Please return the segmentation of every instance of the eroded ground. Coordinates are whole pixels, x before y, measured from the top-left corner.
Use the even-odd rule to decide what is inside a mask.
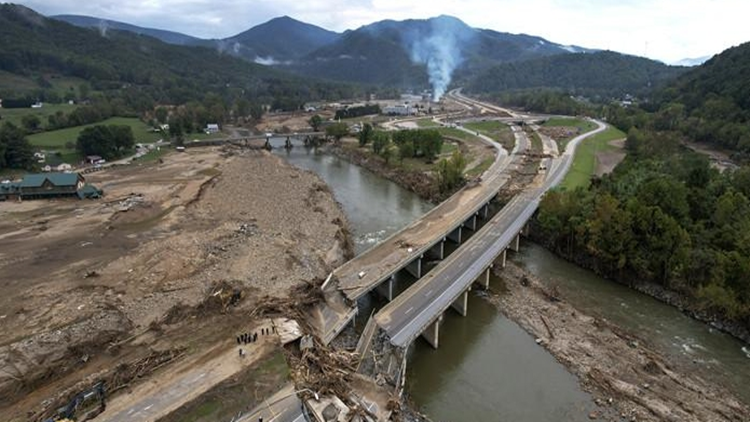
[[[244,317],[221,314],[231,302],[239,302],[239,308],[251,310],[259,297],[285,297],[293,285],[325,277],[328,271],[343,260],[346,253],[346,219],[327,187],[312,173],[301,171],[264,152],[192,148],[186,153],[171,153],[159,163],[114,168],[88,175],[87,180],[103,188],[107,196],[99,201],[58,200],[0,204],[0,337],[0,420],[32,420],[74,386],[107,373],[119,364],[155,362],[153,352],[175,350],[174,357],[199,353],[217,342],[232,338],[251,321]]]

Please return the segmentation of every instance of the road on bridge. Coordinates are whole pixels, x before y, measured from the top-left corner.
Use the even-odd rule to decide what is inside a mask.
[[[374,318],[380,328],[387,332],[393,345],[405,348],[458,299],[507,247],[515,238],[535,212],[544,193],[561,182],[571,165],[575,149],[581,141],[606,129],[604,123],[596,122],[599,128],[576,138],[569,143],[564,154],[552,160],[553,164],[547,171],[544,178],[512,200],[467,242],[424,277],[419,280],[376,314]]]

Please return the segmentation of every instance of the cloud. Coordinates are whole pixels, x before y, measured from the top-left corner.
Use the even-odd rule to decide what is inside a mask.
[[[205,38],[222,38],[234,35],[277,16],[286,15],[336,31],[351,29],[383,19],[425,18],[443,14],[453,15],[473,26],[507,32],[537,35],[562,44],[607,49],[669,61],[715,54],[727,48],[750,40],[750,26],[743,21],[750,13],[750,4],[744,0],[621,0],[614,2],[595,0],[449,0],[438,2],[422,2],[398,0],[310,0],[302,2],[295,0],[224,0],[218,8],[214,0],[100,0],[89,2],[74,0],[14,0],[46,14],[82,14],[117,20],[144,26],[173,30]]]

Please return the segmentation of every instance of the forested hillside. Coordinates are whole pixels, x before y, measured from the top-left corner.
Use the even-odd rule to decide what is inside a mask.
[[[355,88],[347,85],[323,83],[288,75],[267,67],[253,64],[221,54],[212,49],[169,45],[152,38],[113,30],[102,36],[98,30],[79,28],[66,23],[46,18],[22,6],[5,4],[0,7],[0,79],[6,79],[0,94],[5,99],[27,96],[37,100],[53,100],[50,79],[61,76],[77,78],[88,83],[92,90],[116,96],[135,112],[151,109],[155,103],[182,104],[192,100],[201,101],[208,93],[218,95],[230,102],[235,98],[244,97],[256,102],[276,105],[280,108],[297,107],[302,103],[313,99],[351,97]],[[33,81],[30,86],[15,81]]]
[[[653,60],[606,51],[608,52],[568,54],[546,57],[498,65],[469,80],[466,86],[467,92],[478,93],[497,93],[528,89],[554,89],[562,91],[569,95],[581,95],[594,98],[620,98],[627,94],[638,96],[649,94],[657,87],[661,86],[685,72],[687,68],[668,66]]]
[[[542,202],[536,224],[538,238],[565,257],[611,278],[630,283],[641,281],[653,282],[670,292],[679,292],[684,299],[670,300],[709,319],[717,317],[739,324],[748,333],[750,329],[750,165],[721,173],[710,166],[707,158],[692,152],[683,146],[685,139],[712,142],[746,154],[750,149],[750,130],[747,126],[750,106],[750,44],[731,49],[681,77],[657,95],[658,101],[639,107],[610,106],[604,111],[608,120],[628,132],[627,143],[628,157],[612,174],[595,180],[590,189],[552,192]],[[656,295],[665,298],[674,297],[667,293]]]
[[[672,131],[678,133],[684,139],[710,143],[736,152],[736,158],[746,160],[750,155],[750,42],[727,50],[711,59],[703,65],[693,69],[676,80],[660,92],[653,103],[627,109],[619,108],[612,108],[607,117],[615,124],[625,130],[635,127],[642,129],[656,131]]]

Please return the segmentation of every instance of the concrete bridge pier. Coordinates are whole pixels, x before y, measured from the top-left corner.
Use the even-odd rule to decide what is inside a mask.
[[[445,249],[444,245],[447,238],[443,238],[443,239],[439,241],[427,251],[427,256],[434,259],[443,260],[445,257]]]
[[[375,290],[382,296],[389,301],[392,301],[394,296],[395,276],[391,275],[388,279],[377,286]]]
[[[437,349],[439,345],[439,328],[443,318],[443,315],[440,315],[433,323],[429,325],[427,329],[422,333],[422,337],[435,349]]]
[[[489,289],[490,279],[490,274],[491,268],[494,266],[490,265],[477,279],[475,283],[482,287],[485,291]]]
[[[507,249],[504,249],[499,258],[501,258],[501,268],[505,268],[506,267],[507,255]]]
[[[464,227],[473,231],[476,231],[477,227],[477,215],[475,214],[463,223],[463,227]]]
[[[488,218],[489,214],[489,204],[490,203],[486,204],[480,209],[478,216],[479,215],[481,219],[485,220]]]
[[[265,141],[264,148],[268,150],[271,150],[272,148],[270,143],[270,139],[268,136]]]
[[[468,295],[471,290],[471,286],[468,289],[457,298],[457,300],[452,303],[451,307],[458,312],[461,316],[466,316],[468,311]]]
[[[447,238],[459,245],[462,243],[462,226],[460,226],[448,234]]]
[[[425,257],[422,255],[410,263],[405,267],[405,270],[416,278],[419,279],[422,275],[422,259]]]
[[[511,243],[509,247],[509,248],[515,252],[519,252],[520,248],[520,239],[521,233],[520,233],[518,234],[517,234],[513,241]]]

